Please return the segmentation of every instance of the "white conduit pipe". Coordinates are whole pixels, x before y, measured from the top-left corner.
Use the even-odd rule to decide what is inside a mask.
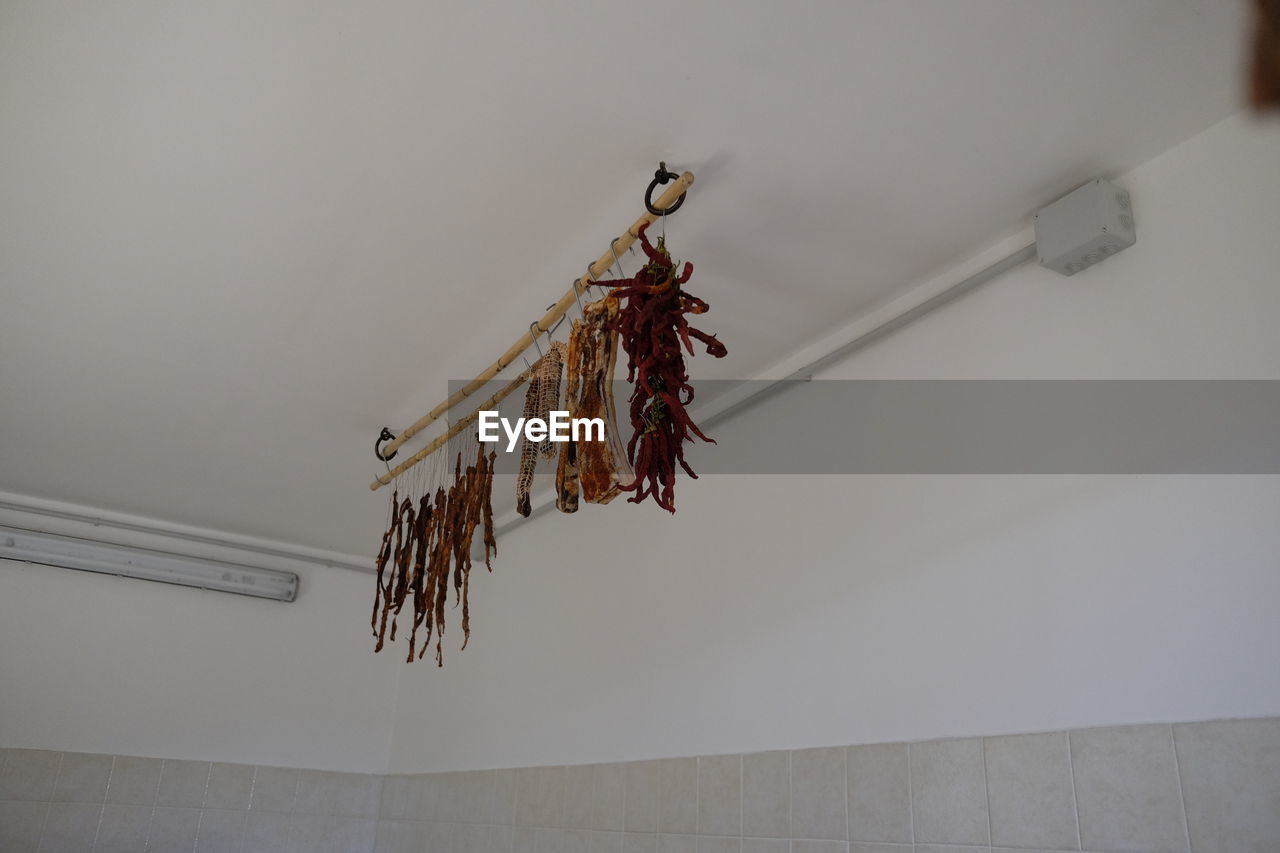
[[[816,373],[1018,266],[1037,257],[1033,228],[1027,228],[947,270],[944,274],[926,281],[880,307],[868,312],[841,329],[803,348],[734,388],[696,407],[691,416],[703,428],[736,416],[784,387],[785,382],[811,379]],[[533,496],[531,514],[527,519],[511,510],[495,523],[495,536],[500,536],[554,506],[554,490],[545,488]]]
[[[110,511],[65,502],[0,491],[0,524],[31,531],[76,537],[128,547],[139,547],[232,562],[245,561],[245,555],[292,562],[366,572],[374,569],[374,558],[318,548]]]

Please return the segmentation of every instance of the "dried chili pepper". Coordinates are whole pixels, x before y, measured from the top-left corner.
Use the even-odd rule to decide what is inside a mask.
[[[635,474],[634,482],[619,487],[635,493],[627,499],[636,504],[651,496],[660,507],[674,513],[674,489],[677,463],[690,477],[698,477],[684,459],[683,444],[697,438],[714,444],[689,417],[685,407],[695,398],[684,361],[684,351],[694,355],[694,339],[702,343],[709,355],[719,358],[728,354],[723,344],[714,336],[689,325],[686,315],[706,313],[709,304],[682,289],[692,274],[692,264],[686,263],[681,274],[661,238],[656,247],[647,240],[648,222],[636,232],[649,262],[630,279],[593,283],[612,288],[610,295],[626,301],[608,328],[618,333],[628,358],[628,381],[635,383],[630,398],[630,417],[635,432],[627,446],[627,455]]]

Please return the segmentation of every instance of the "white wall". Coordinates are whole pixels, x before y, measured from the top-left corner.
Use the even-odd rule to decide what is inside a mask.
[[[374,772],[385,770],[395,690],[396,665],[384,656],[373,659],[367,624],[359,618],[371,607],[371,577],[344,569],[303,569],[298,601],[290,604],[0,560],[0,745],[7,746]]]
[[[472,579],[472,646],[450,655],[445,669],[408,668],[402,674],[390,768],[405,771],[626,759],[1280,712],[1280,622],[1274,615],[1280,596],[1280,477],[757,477],[735,476],[682,482],[675,519],[650,506],[585,507],[576,517],[545,517],[503,539],[495,576]],[[1134,248],[1071,280],[1033,267],[1022,268],[837,366],[827,375],[852,378],[1280,378],[1280,130],[1235,117],[1119,179],[1134,196],[1140,241]]]

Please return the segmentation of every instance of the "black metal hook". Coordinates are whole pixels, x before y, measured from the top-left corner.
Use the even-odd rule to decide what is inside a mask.
[[[383,442],[392,440],[397,437],[391,432],[389,428],[384,427],[375,441],[375,455],[381,461],[387,462],[395,457],[398,453],[398,449],[391,452],[390,455],[382,455],[381,446]]]
[[[659,185],[664,185],[680,176],[676,173],[668,171],[664,162],[660,161],[659,169],[655,173],[654,179],[649,185],[646,192],[645,203],[646,209],[655,216],[664,216],[673,214],[684,202],[687,192],[681,194],[673,204],[664,210],[655,207],[652,200],[652,194]]]

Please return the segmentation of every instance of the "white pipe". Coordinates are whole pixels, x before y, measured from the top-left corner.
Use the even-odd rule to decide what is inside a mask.
[[[374,563],[372,558],[273,540],[103,510],[75,504],[0,491],[0,523],[32,531],[67,535],[124,545],[148,547],[196,556],[205,556],[218,552],[234,561],[237,555],[250,555],[366,572],[372,571]],[[205,546],[206,555],[193,555],[191,545]]]

